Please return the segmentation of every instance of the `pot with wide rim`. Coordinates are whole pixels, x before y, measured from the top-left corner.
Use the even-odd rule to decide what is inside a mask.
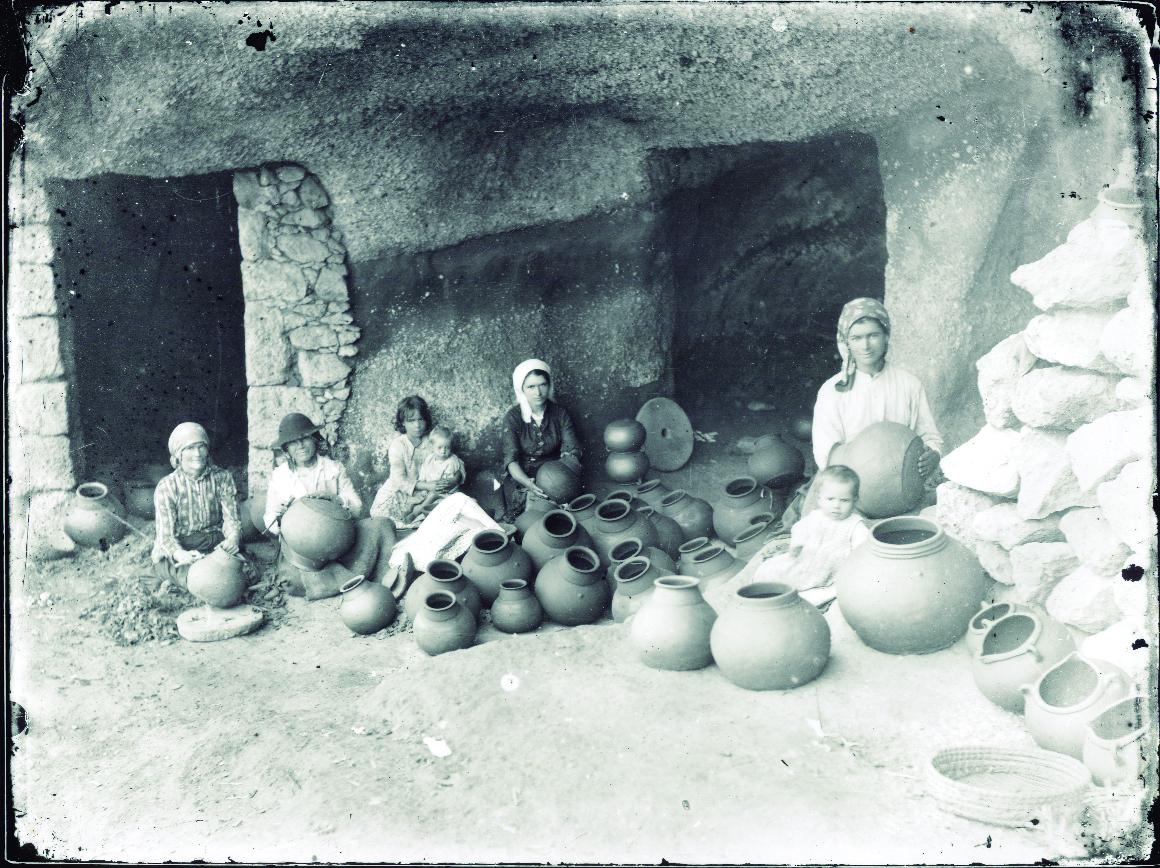
[[[632,452],[611,452],[606,459],[605,468],[607,476],[614,481],[620,483],[636,483],[643,479],[650,469],[649,459],[644,452],[636,451]]]
[[[639,537],[633,537],[616,544],[610,551],[610,564],[606,572],[606,578],[609,584],[611,593],[615,594],[617,584],[615,576],[616,568],[625,561],[635,557],[646,557],[664,574],[676,574],[676,565],[664,550],[654,547],[645,547]]]
[[[745,564],[735,558],[720,544],[711,544],[697,550],[689,558],[683,558],[678,567],[678,574],[700,579],[702,588],[708,590],[726,581],[743,569]]]
[[[539,520],[528,529],[523,538],[522,547],[531,559],[537,572],[549,561],[573,546],[591,546],[592,539],[588,532],[577,522],[574,516],[565,510],[551,510],[543,515]]]
[[[491,607],[491,620],[496,629],[506,633],[524,633],[533,631],[539,627],[543,620],[544,613],[541,605],[528,582],[521,579],[507,579],[501,583],[498,596]]]
[[[320,562],[324,564],[338,559],[350,549],[355,541],[356,533],[355,520],[347,509],[330,498],[310,495],[295,499],[280,519],[280,531],[283,543],[297,554],[310,561]]]
[[[638,498],[636,492],[636,488],[621,487],[613,490],[603,500],[621,500],[629,504],[632,509],[636,510],[648,505]]]
[[[630,505],[621,499],[606,500],[598,505],[591,533],[593,550],[597,552],[602,566],[606,569],[611,565],[611,549],[618,543],[635,537],[639,538],[645,547],[656,547],[659,540],[656,530],[647,517],[633,511]]]
[[[658,512],[652,506],[642,506],[636,510],[638,514],[645,516],[655,529],[658,540],[656,547],[664,551],[670,558],[675,560],[679,553],[679,547],[683,541],[683,535],[679,525],[671,518]]]
[[[678,564],[686,559],[690,559],[695,552],[711,544],[711,539],[707,536],[700,536],[691,539],[681,544],[678,548],[678,556],[677,560]]]
[[[414,620],[413,633],[417,645],[426,653],[432,656],[469,647],[473,643],[476,633],[476,620],[468,609],[459,601],[453,592],[437,591],[427,595]]]
[[[698,537],[709,537],[713,531],[713,507],[705,500],[694,497],[683,490],[677,489],[665,496],[655,508],[659,512],[675,520],[680,527],[686,542]]]
[[[490,606],[499,595],[502,583],[507,580],[522,580],[530,583],[534,577],[535,569],[532,560],[520,545],[509,535],[500,531],[486,529],[477,533],[473,538],[472,543],[461,564],[462,573],[478,591],[485,605]]]
[[[576,546],[550,561],[539,571],[535,585],[535,593],[548,619],[565,626],[574,626],[593,623],[601,618],[608,607],[611,595],[608,584],[603,578],[600,561],[596,552],[589,548]]]
[[[219,547],[214,549],[191,564],[187,576],[187,588],[189,592],[211,606],[219,608],[231,608],[241,602],[247,588],[247,581],[243,571],[243,559],[238,555],[232,555]]]
[[[969,653],[972,658],[977,656],[987,633],[996,620],[1004,616],[1018,612],[1029,611],[1029,607],[1017,603],[984,601],[981,605],[978,613],[971,619],[964,640]]]
[[[443,559],[435,559],[428,564],[426,572],[417,577],[403,598],[405,616],[410,620],[414,620],[430,594],[440,591],[452,593],[464,606],[478,623],[482,606],[482,597],[475,585],[467,580],[460,565],[454,561]]]
[[[344,624],[354,633],[362,635],[369,635],[385,628],[395,620],[398,612],[397,603],[390,590],[381,585],[367,580],[365,576],[359,575],[340,586],[341,600],[339,607],[339,615]]]
[[[1034,685],[1023,685],[1022,689],[1025,699],[1025,718],[1027,729],[1040,747],[1082,759],[1084,739],[1088,724],[1110,705],[1128,695],[1130,683],[1126,673],[1109,663],[1085,658],[1077,652],[1073,652],[1041,675]]]
[[[746,562],[754,556],[771,537],[777,517],[772,513],[757,513],[751,517],[749,525],[732,540],[735,557]]]
[[[107,484],[99,482],[87,482],[78,486],[64,516],[63,530],[77,545],[103,548],[120,540],[128,530],[123,520],[125,514],[124,506],[110,493]]]
[[[1141,773],[1147,766],[1143,737],[1148,730],[1146,701],[1142,695],[1132,695],[1112,703],[1087,723],[1082,750],[1082,758],[1097,784],[1105,787],[1138,784]]]
[[[1024,710],[1024,695],[1021,690],[1024,685],[1034,683],[1041,674],[1075,650],[1075,644],[1065,626],[1045,614],[1030,610],[1005,615],[994,622],[984,637],[979,652],[972,660],[972,674],[979,689],[988,699],[1009,711],[1020,715]]]
[[[637,611],[643,604],[648,594],[652,591],[655,580],[667,574],[655,565],[648,557],[636,556],[618,564],[614,571],[614,579],[616,586],[611,603],[611,614],[615,621],[622,622]]]
[[[518,540],[522,542],[523,536],[531,526],[541,518],[544,513],[556,508],[552,502],[544,500],[536,496],[527,496],[525,508],[514,520],[518,535]]]
[[[724,541],[731,541],[749,526],[751,517],[757,514],[771,512],[771,496],[770,490],[758,484],[757,480],[749,476],[733,478],[724,486],[724,497],[713,505],[713,527],[718,538]]]
[[[585,493],[574,499],[564,506],[565,510],[573,516],[581,526],[591,534],[592,528],[596,516],[597,496],[591,493]]]
[[[661,480],[655,479],[641,481],[638,485],[636,492],[637,497],[649,506],[656,507],[664,497],[672,491]]]
[[[655,580],[653,589],[629,623],[629,637],[641,661],[651,668],[677,671],[699,669],[711,664],[710,636],[717,614],[701,595],[699,579],[687,576],[664,576]]]

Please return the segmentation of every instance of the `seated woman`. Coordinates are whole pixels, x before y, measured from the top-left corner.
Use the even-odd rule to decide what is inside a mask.
[[[502,451],[506,474],[501,485],[505,505],[503,521],[511,522],[527,508],[529,498],[541,499],[546,506],[552,502],[533,480],[540,466],[551,460],[559,460],[579,475],[581,449],[572,419],[567,410],[555,402],[551,371],[548,364],[538,359],[528,359],[514,369],[512,379],[517,404],[506,412],[502,425]]]
[[[433,421],[427,402],[419,395],[411,395],[400,401],[395,414],[394,427],[398,434],[388,446],[388,477],[377,493],[370,510],[372,516],[392,519],[398,528],[413,528],[419,525],[424,517],[412,513],[415,495],[433,493],[440,495],[453,491],[460,483],[452,479],[420,480],[421,469],[431,450],[427,437],[433,428]]]
[[[279,532],[279,520],[295,499],[308,495],[325,495],[336,500],[358,519],[364,506],[342,463],[321,454],[322,439],[319,433],[320,428],[302,413],[291,413],[283,418],[278,428],[278,444],[287,460],[273,470],[268,483],[264,522],[267,531],[277,536]]]
[[[155,541],[151,554],[156,575],[183,588],[187,588],[189,565],[218,547],[232,555],[239,555],[240,526],[236,486],[231,473],[211,463],[209,452],[210,441],[206,430],[197,423],[183,422],[174,429],[168,440],[171,466],[175,469],[159,482],[154,493],[155,517]]]

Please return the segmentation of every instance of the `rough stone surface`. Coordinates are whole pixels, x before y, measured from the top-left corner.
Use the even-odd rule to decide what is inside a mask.
[[[270,252],[266,218],[264,213],[239,206],[238,215],[239,245],[243,258],[247,260],[259,260],[268,257]]]
[[[24,432],[46,436],[55,435],[67,435],[69,430],[67,405],[68,385],[63,379],[55,381],[31,383],[19,386],[14,390],[11,408],[16,423]]]
[[[276,242],[278,250],[290,259],[300,263],[313,263],[324,262],[329,254],[327,246],[322,242],[307,235],[280,234]]]
[[[307,292],[306,278],[299,266],[290,263],[266,260],[256,262],[242,261],[241,266],[243,281],[243,291],[247,302],[269,300],[290,301],[304,297]]]
[[[1128,617],[1121,620],[1083,640],[1079,647],[1080,653],[1085,657],[1109,662],[1123,670],[1132,680],[1137,689],[1154,691],[1155,685],[1150,669],[1151,656],[1150,647],[1152,643],[1146,636],[1146,631],[1135,625]]]
[[[286,382],[291,359],[290,350],[284,335],[285,324],[278,308],[265,304],[247,303],[244,316],[246,340],[246,366],[247,382],[249,386],[281,385]]]
[[[1014,586],[1021,599],[1030,604],[1042,604],[1056,584],[1065,576],[1079,566],[1080,562],[1067,542],[1047,542],[1043,543],[1029,543],[1013,547],[1010,552],[1010,563]]]
[[[972,523],[971,530],[978,539],[998,544],[1005,549],[1010,550],[1017,546],[1028,543],[1056,542],[1065,539],[1055,515],[1041,519],[1029,520],[1021,517],[1015,503],[1000,503],[977,514]]]
[[[1139,630],[1146,630],[1155,635],[1155,622],[1157,602],[1160,598],[1154,559],[1149,553],[1141,551],[1129,555],[1121,565],[1121,569],[1117,576],[1113,575],[1113,596],[1119,609],[1125,618]]]
[[[973,551],[979,540],[974,534],[972,528],[975,515],[994,506],[1000,502],[999,498],[984,494],[951,482],[943,482],[936,488],[936,498],[937,520],[947,533]]]
[[[1002,497],[1013,497],[1019,488],[1019,473],[1014,461],[1014,451],[1020,439],[1019,431],[1011,429],[998,429],[987,425],[976,436],[942,459],[941,468],[946,478],[955,483],[981,492]]]
[[[9,457],[14,483],[18,490],[29,492],[75,489],[77,483],[70,448],[70,442],[67,436],[42,436],[35,434],[25,434],[18,439]]]
[[[288,335],[291,345],[297,349],[312,350],[337,347],[339,343],[338,337],[333,329],[319,325],[306,325],[290,331]]]
[[[26,548],[24,553],[32,559],[52,559],[74,554],[77,550],[77,544],[63,532],[63,521],[67,507],[73,496],[71,491],[47,491],[30,495],[25,515],[15,517],[24,532],[20,535]]]
[[[283,218],[282,222],[289,225],[293,225],[301,227],[310,228],[323,226],[328,219],[323,211],[315,209],[304,209],[292,211]],[[296,194],[291,193],[286,195],[297,198]]]
[[[9,238],[9,256],[14,262],[40,264],[49,264],[53,259],[54,254],[52,239],[47,226],[38,224],[28,224],[12,228]]]
[[[1155,491],[1155,481],[1152,466],[1147,461],[1136,461],[1125,466],[1116,478],[1100,485],[1097,490],[1099,506],[1119,539],[1133,549],[1146,549],[1150,541],[1154,541],[1156,528],[1155,517],[1151,510],[1152,498]]]
[[[1113,316],[1110,312],[1060,309],[1051,313],[1037,316],[1030,321],[1023,334],[1026,346],[1038,358],[1061,365],[1084,368],[1107,373],[1118,373],[1116,366],[1102,356],[1100,350],[1100,339]]]
[[[1098,345],[1101,353],[1115,368],[1124,373],[1150,382],[1154,382],[1155,334],[1152,318],[1143,316],[1131,308],[1124,308],[1110,319],[1101,335]]]
[[[36,317],[15,320],[11,336],[18,342],[20,349],[20,369],[14,373],[19,382],[28,383],[37,381],[58,379],[64,376],[64,367],[61,354],[60,329],[59,321],[54,317]]]
[[[13,177],[8,188],[8,214],[10,224],[15,225],[34,223],[45,223],[49,221],[51,211],[44,188],[41,184],[24,180],[18,177]]]
[[[1125,464],[1148,455],[1154,442],[1153,427],[1153,409],[1150,407],[1110,413],[1079,428],[1067,437],[1067,450],[1075,476],[1083,489],[1090,489],[1116,475]]]
[[[327,386],[344,381],[351,370],[351,366],[332,353],[298,352],[297,357],[298,370],[304,386]]]
[[[1120,620],[1121,616],[1113,595],[1113,583],[1119,579],[1095,573],[1086,566],[1081,566],[1060,580],[1047,598],[1046,609],[1049,615],[1066,624],[1088,633],[1095,633]]]
[[[1017,505],[1019,514],[1026,519],[1039,519],[1073,506],[1091,506],[1096,504],[1095,492],[1082,489],[1074,475],[1066,448],[1066,436],[1062,433],[1024,427],[1015,450],[1015,460],[1019,470],[1020,486]]]
[[[306,176],[305,170],[298,166],[280,166],[275,171],[280,182],[288,182],[292,184],[303,180]]]
[[[1115,392],[1117,399],[1128,405],[1152,405],[1154,398],[1154,385],[1152,381],[1140,378],[1127,377],[1120,380],[1117,384]]]
[[[309,390],[305,388],[288,386],[261,386],[250,388],[248,394],[248,437],[251,449],[276,446],[278,425],[284,415],[294,412],[299,412],[311,417],[316,416],[320,408]]]
[[[58,312],[55,298],[54,275],[51,267],[43,264],[29,263],[18,263],[13,261],[9,263],[10,272],[8,292],[9,305],[14,312],[26,317],[43,316],[55,316]]]
[[[996,428],[1017,427],[1019,423],[1010,407],[1019,379],[1034,368],[1036,359],[1027,347],[1022,334],[1016,334],[1004,339],[976,362],[978,373],[978,389],[982,398],[984,411],[988,424]]]
[[[1059,527],[1070,545],[1083,564],[1098,573],[1110,575],[1118,574],[1131,550],[1116,535],[1100,508],[1072,509],[1060,518]]]
[[[994,543],[980,540],[975,543],[975,552],[984,570],[996,581],[1010,586],[1013,582],[1013,568],[1010,555],[1007,550]]]
[[[1017,385],[1012,402],[1012,410],[1023,423],[1034,427],[1055,428],[1072,430],[1109,412],[1120,409],[1115,393],[1116,378],[1075,368],[1049,367],[1034,370],[1023,376]]]

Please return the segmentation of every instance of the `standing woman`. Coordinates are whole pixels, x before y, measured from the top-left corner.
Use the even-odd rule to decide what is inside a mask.
[[[268,485],[264,524],[269,533],[278,535],[280,519],[295,499],[309,495],[326,495],[336,500],[357,519],[364,506],[344,466],[339,462],[321,454],[320,426],[316,425],[302,413],[291,413],[282,419],[278,432],[279,445],[287,460],[273,470]]]
[[[503,521],[511,522],[525,510],[529,497],[551,502],[536,484],[533,478],[541,465],[552,460],[559,460],[579,475],[581,450],[572,419],[568,411],[554,401],[554,390],[550,366],[540,359],[528,359],[514,369],[512,380],[517,403],[506,412],[502,425],[502,452],[506,472],[502,486],[505,509]]]
[[[422,518],[407,520],[412,506],[410,496],[420,491],[446,493],[455,487],[452,482],[445,481],[429,483],[419,481],[419,471],[429,451],[427,440],[433,421],[427,402],[421,396],[411,395],[403,399],[397,407],[394,426],[398,434],[388,448],[389,476],[377,493],[370,510],[372,517],[391,518],[397,527],[418,527]]]

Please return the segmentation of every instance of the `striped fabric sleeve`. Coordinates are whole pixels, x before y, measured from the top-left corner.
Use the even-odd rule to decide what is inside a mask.
[[[176,539],[176,501],[171,478],[167,477],[157,484],[154,495],[155,519],[155,542],[152,552],[152,560],[156,562],[166,558],[172,559],[179,546]]]

